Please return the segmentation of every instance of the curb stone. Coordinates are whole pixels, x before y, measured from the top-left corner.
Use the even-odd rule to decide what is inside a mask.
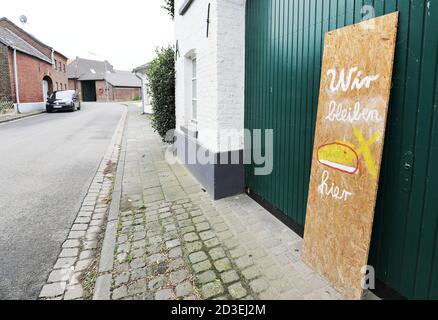
[[[34,117],[47,112],[44,111],[40,111],[38,112],[34,112],[26,114],[18,114],[6,115],[0,116],[0,124],[11,122],[27,118]]]
[[[99,265],[99,273],[103,273],[112,271],[114,262],[114,255],[116,243],[116,239],[117,223],[119,215],[122,186],[124,169],[126,154],[126,136],[124,135],[122,139],[120,154],[114,188],[112,197],[112,201],[109,212],[107,229],[106,230]],[[109,286],[107,282],[107,277],[103,276],[98,277],[102,280],[96,282],[95,291],[93,298],[93,300],[100,300],[102,297],[106,297],[110,298],[111,282],[112,277],[110,275]]]
[[[118,216],[119,216],[120,203],[122,188],[123,174],[125,161],[126,149],[126,140],[124,136],[121,148],[119,162],[117,168],[117,173],[115,181],[114,190],[112,196],[112,200],[109,212],[108,221],[108,225],[105,234],[103,245],[102,253],[99,265],[99,272],[102,273],[111,271],[113,267],[114,250],[116,242],[116,232]]]
[[[105,273],[111,271],[113,268],[114,252],[116,240],[116,221],[109,221],[106,229],[99,265],[99,273]]]
[[[94,300],[110,300],[110,292],[112,279],[112,275],[110,274],[104,274],[106,275],[99,276],[97,279],[94,292],[93,299]]]

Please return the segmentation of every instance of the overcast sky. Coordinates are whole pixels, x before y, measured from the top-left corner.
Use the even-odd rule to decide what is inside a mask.
[[[154,56],[155,47],[174,43],[173,21],[161,7],[164,0],[14,0],[12,1],[3,1],[0,10],[0,17],[4,16],[20,26],[19,15],[26,15],[29,23],[23,27],[27,31],[43,42],[72,59],[77,56],[99,60],[107,59],[117,69],[130,70],[151,60]],[[100,59],[89,54],[89,52],[96,54]]]

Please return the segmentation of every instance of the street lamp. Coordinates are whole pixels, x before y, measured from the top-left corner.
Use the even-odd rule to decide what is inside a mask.
[[[105,73],[104,77],[105,81],[105,85],[106,97],[107,102],[109,102],[109,90],[107,78],[107,72],[108,74],[107,65],[107,60],[103,58],[92,52],[88,52],[89,54],[98,58],[99,59],[104,60]]]

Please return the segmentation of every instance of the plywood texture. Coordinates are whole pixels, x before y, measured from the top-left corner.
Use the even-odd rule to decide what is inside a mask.
[[[361,299],[363,291],[362,286],[362,268],[367,265],[384,140],[393,66],[398,20],[398,12],[330,32],[325,37],[319,102],[306,221],[303,256],[305,262],[327,278],[341,294],[350,299]]]

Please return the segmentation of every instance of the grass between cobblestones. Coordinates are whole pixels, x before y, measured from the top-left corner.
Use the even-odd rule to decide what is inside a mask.
[[[123,211],[119,218],[117,229],[117,242],[115,250],[115,268],[113,273],[112,294],[112,299],[141,299],[152,300],[185,299],[189,300],[212,299],[254,299],[255,295],[235,264],[228,250],[224,248],[199,207],[191,203],[190,199],[171,202],[158,202],[136,210],[132,209]]]

